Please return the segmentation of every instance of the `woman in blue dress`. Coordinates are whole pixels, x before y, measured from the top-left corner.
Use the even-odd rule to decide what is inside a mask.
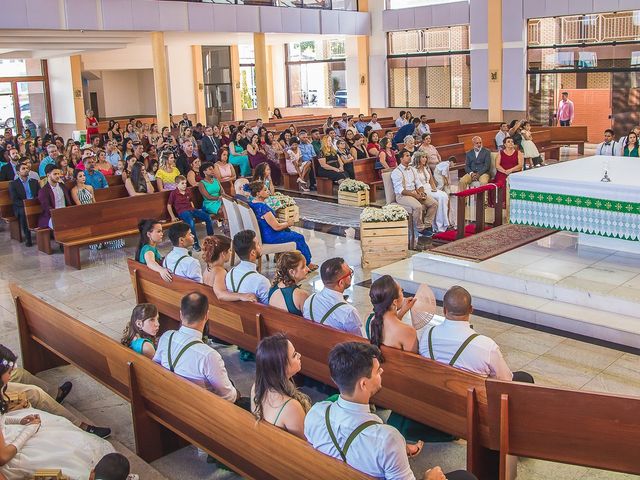
[[[263,243],[268,244],[277,244],[291,242],[296,242],[296,248],[305,258],[308,267],[310,271],[314,271],[319,267],[311,262],[311,253],[302,234],[291,231],[289,227],[293,225],[294,221],[280,222],[274,212],[269,206],[265,204],[265,200],[269,197],[270,193],[263,182],[257,181],[250,184],[250,189],[253,200],[250,205],[256,216],[258,222]]]
[[[138,353],[153,359],[156,349],[158,332],[160,327],[158,310],[155,305],[148,303],[143,303],[138,305],[133,309],[130,321],[124,329],[121,343]]]

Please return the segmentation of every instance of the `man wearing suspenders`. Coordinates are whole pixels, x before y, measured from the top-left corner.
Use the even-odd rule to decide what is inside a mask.
[[[207,322],[209,304],[206,296],[195,292],[182,297],[180,308],[181,326],[179,330],[168,330],[160,338],[153,360],[178,375],[212,392],[228,401],[235,402],[240,398],[240,394],[229,379],[223,359],[217,351],[202,341],[204,327]]]
[[[261,246],[257,240],[255,232],[251,230],[243,230],[235,235],[233,239],[233,248],[236,254],[241,260],[239,264],[231,269],[227,274],[225,278],[226,287],[230,291],[236,293],[250,293],[255,294],[259,302],[263,304],[268,304],[268,294],[270,287],[270,282],[266,277],[257,272],[256,265],[257,259],[262,255]]]
[[[197,282],[202,283],[202,269],[199,261],[191,256],[189,250],[194,244],[194,238],[189,226],[185,222],[180,222],[173,225],[169,228],[168,235],[174,247],[164,259],[163,266],[168,269],[171,274],[186,278]]]
[[[473,309],[469,292],[461,286],[453,286],[445,294],[443,301],[445,320],[441,325],[433,327],[422,335],[419,345],[419,353],[423,356],[451,366],[489,377],[505,381],[517,381],[533,383],[533,377],[525,372],[512,372],[506,363],[496,342],[490,338],[476,333],[468,322]]]
[[[344,291],[351,286],[353,271],[343,259],[338,257],[327,260],[323,263],[320,269],[320,274],[324,287],[321,291],[308,297],[304,304],[303,311],[304,318],[362,337],[362,321],[356,308],[346,302],[344,298]]]
[[[394,427],[384,424],[381,419],[370,411],[370,400],[382,387],[381,351],[375,346],[370,344],[357,342],[347,342],[336,345],[329,354],[329,365],[331,376],[341,392],[336,402],[325,401],[316,403],[306,415],[304,425],[304,432],[307,439],[316,450],[343,461],[358,470],[373,477],[398,480],[416,480],[408,460],[405,439]],[[428,480],[453,480],[474,479],[474,476],[464,471],[457,471],[444,475],[440,467],[435,467],[425,472],[422,478]]]

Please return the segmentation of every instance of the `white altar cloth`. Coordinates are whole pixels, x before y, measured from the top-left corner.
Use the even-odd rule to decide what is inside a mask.
[[[640,240],[640,159],[608,156],[594,156],[516,173],[509,176],[510,198],[510,223],[524,224],[636,241]],[[611,182],[601,182],[606,164]]]

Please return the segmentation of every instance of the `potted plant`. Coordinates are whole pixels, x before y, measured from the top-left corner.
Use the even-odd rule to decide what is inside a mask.
[[[369,206],[369,185],[363,182],[351,179],[347,179],[340,183],[338,190],[338,203],[343,205],[358,206]]]
[[[299,222],[299,208],[293,198],[289,196],[283,194],[279,192],[275,192],[271,197],[275,197],[281,206],[277,211],[277,215],[279,220],[283,221],[287,221],[291,219],[295,222]]]
[[[376,268],[406,258],[408,251],[408,224],[409,214],[401,205],[387,205],[381,208],[369,207],[364,209],[360,217],[360,233],[362,256],[362,268]]]

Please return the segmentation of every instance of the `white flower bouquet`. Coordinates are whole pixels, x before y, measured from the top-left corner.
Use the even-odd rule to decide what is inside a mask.
[[[392,222],[406,220],[409,216],[407,211],[401,205],[386,205],[381,208],[370,207],[364,208],[360,216],[361,222]]]
[[[340,183],[339,187],[339,191],[352,192],[358,192],[368,190],[370,189],[369,185],[363,182],[351,179],[347,179]]]
[[[290,196],[285,195],[279,192],[275,192],[271,197],[275,197],[280,204],[282,209],[283,208],[293,206],[297,205],[296,204],[295,199]]]

